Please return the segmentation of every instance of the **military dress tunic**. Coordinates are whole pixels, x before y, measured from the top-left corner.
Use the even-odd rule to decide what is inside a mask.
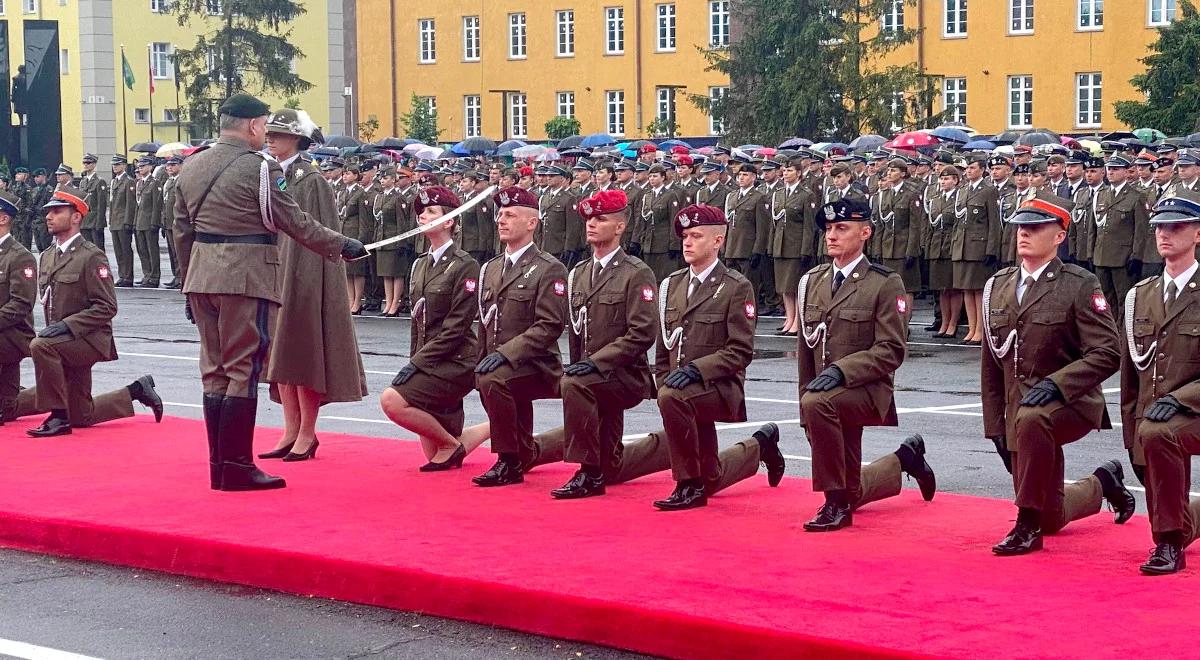
[[[998,261],[1002,247],[1002,226],[996,189],[981,180],[975,183],[967,183],[960,187],[954,210],[956,218],[951,240],[951,254],[954,288],[961,290],[981,290],[992,272],[985,262],[989,257]]]
[[[10,419],[20,390],[20,364],[23,359],[30,356],[30,343],[34,336],[33,321],[33,306],[37,298],[38,273],[36,260],[26,247],[11,234],[0,239],[0,421]]]
[[[771,207],[770,214],[773,226],[771,234],[769,254],[773,260],[775,285],[777,292],[791,294],[795,292],[802,272],[812,265],[816,253],[815,242],[817,236],[815,219],[819,204],[818,199],[798,180],[794,186],[780,185],[770,196]]]

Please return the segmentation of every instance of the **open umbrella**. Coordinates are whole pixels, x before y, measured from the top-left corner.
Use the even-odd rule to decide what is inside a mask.
[[[153,154],[162,146],[160,142],[143,142],[141,143],[137,143],[130,148],[130,152]]]
[[[396,137],[386,137],[379,140],[371,142],[370,145],[381,149],[402,149],[408,144],[403,140]]]
[[[931,134],[918,131],[901,132],[892,138],[885,146],[896,148],[904,148],[913,149],[919,147],[934,146],[938,144],[938,139]]]
[[[962,122],[946,122],[937,127],[940,128],[951,128],[963,131],[969,135],[967,136],[973,137],[977,134],[977,130]]]
[[[995,144],[1013,144],[1019,139],[1022,133],[1018,131],[1004,131],[992,137],[989,141]]]
[[[763,145],[755,144],[746,144],[742,145],[738,145],[736,148],[741,150],[745,152],[754,152],[759,150],[763,148]]]
[[[853,151],[861,153],[872,151],[876,149],[888,140],[882,136],[871,134],[866,134],[858,137],[851,141],[849,145]]]
[[[448,151],[453,154],[457,155],[464,156],[470,155],[470,151],[466,149],[463,142],[458,142],[450,147]]]
[[[489,139],[482,137],[471,137],[460,143],[465,151],[471,154],[483,154],[495,151],[497,147],[495,142]]]
[[[657,146],[654,143],[648,140],[636,140],[629,143],[626,147],[626,149],[633,150],[635,151],[646,145]]]
[[[341,148],[355,147],[362,143],[357,140],[348,136],[336,135],[338,136],[328,136],[323,145],[330,147]]]
[[[514,150],[527,145],[526,142],[519,140],[509,140],[502,143],[496,147],[496,154],[500,156],[511,156]]]
[[[1078,142],[1080,148],[1087,151],[1093,155],[1099,155],[1103,150],[1099,141],[1084,139],[1079,139]]]
[[[401,150],[403,154],[412,155],[422,149],[427,148],[427,145],[420,143],[414,143],[406,146]]]
[[[813,142],[805,138],[797,137],[792,137],[784,141],[778,145],[778,149],[794,149],[803,148],[811,146]]]
[[[938,138],[943,141],[953,142],[959,144],[964,144],[971,141],[971,136],[965,131],[959,128],[948,126],[941,126],[934,129],[930,134]]]
[[[550,162],[559,160],[561,156],[557,150],[553,148],[550,148],[535,158],[535,162]]]
[[[172,142],[163,145],[158,148],[155,153],[156,156],[161,158],[177,154],[188,148],[190,145],[180,142]]]
[[[760,157],[769,158],[777,154],[777,150],[773,148],[769,147],[762,147],[755,151],[755,154]]]
[[[593,148],[615,144],[616,140],[610,135],[606,133],[596,133],[587,136],[581,140],[580,146],[587,148]]]
[[[1060,137],[1061,144],[1071,150],[1077,150],[1082,148],[1078,140],[1068,137]]]
[[[319,147],[308,152],[315,157],[335,157],[340,155],[340,149],[329,147]]]
[[[1150,128],[1140,128],[1133,131],[1134,134],[1140,139],[1145,142],[1152,142],[1165,139],[1167,137],[1165,133],[1156,129]]]
[[[574,135],[561,139],[557,144],[557,149],[565,149],[573,147],[579,147],[583,140],[583,137],[578,135]]]
[[[1061,144],[1060,136],[1046,132],[1030,132],[1022,135],[1017,139],[1016,144],[1021,145],[1034,146],[1052,144]]]
[[[555,150],[549,146],[538,144],[526,145],[513,149],[511,155],[515,158],[531,158],[539,156],[550,151]]]
[[[665,151],[677,146],[681,146],[690,150],[691,149],[691,145],[681,140],[675,139],[669,139],[661,142],[658,145],[659,150]]]
[[[559,155],[564,158],[573,157],[577,158],[580,157],[586,157],[591,155],[591,151],[578,147],[570,147],[572,148],[562,149],[559,151]]]
[[[973,140],[961,146],[962,151],[991,151],[995,149],[997,145],[994,142],[986,140]]]
[[[440,147],[432,146],[427,146],[417,151],[412,155],[421,160],[433,160],[442,156],[446,151]]]
[[[1100,137],[1100,141],[1116,141],[1132,139],[1137,139],[1138,136],[1133,132],[1129,131],[1114,131]]]

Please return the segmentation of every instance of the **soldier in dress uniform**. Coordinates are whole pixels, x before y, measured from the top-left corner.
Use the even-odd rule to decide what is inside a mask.
[[[641,197],[644,191],[636,183],[634,179],[634,164],[626,160],[622,160],[614,164],[613,168],[616,181],[615,189],[620,190],[626,194],[628,207],[632,216],[627,220],[625,229],[621,238],[621,248],[631,255],[639,257],[642,255],[632,252],[631,243],[637,227],[637,212],[641,207]]]
[[[961,172],[955,165],[945,165],[939,172],[937,189],[927,194],[924,201],[928,223],[924,233],[924,254],[929,263],[930,288],[939,292],[938,300],[940,324],[933,338],[956,338],[957,326],[963,302],[963,292],[955,288],[953,276],[952,248],[954,227],[957,221],[954,209],[962,192],[960,188]]]
[[[785,322],[776,332],[782,336],[798,336],[798,323],[796,293],[800,275],[813,266],[816,252],[813,242],[816,237],[815,214],[822,203],[812,190],[805,186],[801,178],[802,164],[797,158],[784,165],[781,185],[770,195],[772,227],[770,251],[774,272],[774,281],[777,293],[781,296],[784,306]]]
[[[1200,534],[1200,499],[1189,500],[1192,455],[1200,454],[1200,362],[1190,359],[1200,353],[1195,329],[1200,328],[1200,272],[1195,253],[1200,243],[1200,202],[1182,198],[1167,198],[1156,203],[1151,218],[1157,249],[1165,262],[1165,273],[1139,282],[1126,296],[1124,330],[1125,346],[1121,358],[1121,407],[1124,437],[1134,463],[1134,469],[1145,484],[1154,548],[1140,570],[1145,575],[1165,575],[1185,568],[1185,550]]]
[[[356,237],[362,233],[362,223],[368,222],[368,218],[361,217],[362,198],[368,193],[360,182],[359,163],[354,163],[347,166],[343,176],[344,187],[341,193],[340,199],[335,200],[339,205],[339,214],[342,220],[342,232],[347,236]],[[351,262],[347,264],[347,292],[352,315],[361,315],[365,282],[365,265]]]
[[[914,294],[921,286],[921,276],[918,262],[921,252],[922,226],[925,222],[923,204],[919,188],[908,178],[906,161],[900,159],[891,159],[884,170],[879,189],[873,198],[873,220],[879,237],[876,243],[884,266],[899,275],[904,285],[907,302],[910,313]]]
[[[583,247],[582,228],[576,212],[577,197],[569,185],[570,174],[563,167],[556,165],[548,165],[546,169],[548,177],[549,187],[539,198],[537,207],[540,217],[537,241],[541,249],[557,259],[566,267],[573,266],[578,260]]]
[[[886,267],[871,263],[862,252],[871,235],[871,208],[866,202],[848,199],[825,204],[815,220],[824,232],[827,252],[833,263],[822,264],[806,273],[799,284],[800,336],[798,343],[798,372],[801,385],[800,416],[813,452],[813,489],[824,493],[825,503],[804,527],[809,532],[835,531],[852,524],[852,512],[867,503],[900,494],[902,472],[916,479],[926,502],[934,497],[937,479],[924,457],[924,441],[918,434],[907,438],[898,449],[863,468],[861,463],[863,427],[898,425],[894,397],[894,374],[905,358],[908,305],[901,277]]]
[[[1179,178],[1175,191],[1176,196],[1195,201],[1200,201],[1200,153],[1190,151],[1180,154],[1174,161],[1177,174]]]
[[[88,215],[84,220],[82,231],[85,239],[97,246],[103,252],[105,248],[105,235],[108,192],[108,184],[96,171],[97,156],[90,154],[85,154],[82,159],[83,167],[83,172],[80,178],[79,187],[84,194],[84,200],[90,209]]]
[[[1065,240],[1071,216],[1067,209],[1038,198],[1026,202],[1008,221],[1017,225],[1017,247],[1021,265],[1000,270],[986,283],[984,297],[987,346],[981,360],[981,380],[985,436],[991,440],[1013,477],[1018,512],[1015,526],[992,551],[1001,556],[1020,555],[1042,549],[1043,535],[1056,533],[1072,521],[1098,513],[1103,498],[1114,508],[1118,525],[1125,522],[1134,514],[1135,500],[1123,484],[1123,469],[1118,461],[1107,461],[1086,478],[1064,486],[1064,445],[1077,441],[1093,430],[1111,428],[1101,385],[1119,366],[1117,327],[1096,276],[1075,265],[1063,264],[1057,257],[1057,245]]]
[[[1149,209],[1142,192],[1129,182],[1131,161],[1119,156],[1114,156],[1105,163],[1109,185],[1101,189],[1092,197],[1092,212],[1095,231],[1093,265],[1110,308],[1119,310],[1126,294],[1141,273],[1149,229],[1148,219]]]
[[[1095,207],[1101,191],[1107,187],[1105,175],[1105,159],[1101,157],[1086,156],[1084,163],[1084,189],[1075,195],[1076,208],[1083,211],[1077,226],[1076,239],[1076,261],[1086,269],[1094,271],[1093,263],[1097,228],[1096,223]]]
[[[996,189],[984,180],[986,158],[977,156],[965,168],[966,182],[959,194],[955,209],[956,222],[952,235],[951,254],[954,288],[964,292],[964,304],[967,312],[969,329],[963,344],[980,346],[984,333],[980,320],[982,313],[982,288],[998,262],[1002,247],[1002,231],[999,204]]]
[[[532,242],[539,223],[539,200],[523,188],[513,187],[496,192],[492,199],[498,208],[497,230],[506,250],[481,268],[478,297],[482,332],[479,362],[475,369],[476,385],[490,421],[491,449],[499,458],[490,470],[472,480],[478,485],[488,487],[522,483],[525,469],[541,461],[532,433],[533,400],[558,397],[562,366],[557,342],[567,322],[567,272],[563,264]]]
[[[373,205],[382,188],[378,175],[381,167],[389,162],[385,157],[368,159],[360,169],[360,184],[364,189],[364,193],[360,198],[359,219],[360,217],[359,234],[354,237],[364,244],[373,242],[378,231],[378,220]],[[347,264],[348,272],[353,270],[357,277],[361,276],[363,300],[362,311],[382,311],[383,301],[382,283],[377,270],[377,254],[371,254],[367,259]]]
[[[490,198],[482,201],[467,213],[463,221],[463,228],[461,238],[461,247],[468,252],[477,263],[483,263],[495,256],[497,241],[495,226],[496,207]],[[478,179],[474,182],[472,195],[480,193],[490,185],[487,180]]]
[[[17,167],[14,171],[14,180],[11,186],[11,192],[19,199],[19,212],[13,223],[13,237],[28,249],[32,248],[32,218],[34,214],[30,208],[32,189],[32,185],[29,179],[29,169],[24,167]]]
[[[14,220],[19,214],[20,198],[7,191],[0,193],[0,426],[14,415],[20,390],[20,361],[30,356],[30,343],[34,336],[33,321],[33,306],[37,298],[37,266],[34,256],[12,234]]]
[[[997,202],[999,206],[999,217],[1001,224],[1001,247],[999,257],[1001,267],[1013,265],[1016,259],[1015,252],[1015,225],[1006,224],[1005,219],[1015,213],[1020,204],[1015,196],[1016,186],[1013,179],[1014,165],[1005,155],[994,155],[987,162],[990,176],[988,182],[996,191]]]
[[[136,208],[134,212],[135,243],[143,278],[135,284],[140,287],[158,288],[160,283],[160,267],[159,236],[161,229],[161,196],[158,184],[154,176],[154,159],[149,156],[143,156],[136,161],[137,177],[135,185],[136,195]]]
[[[66,187],[55,193],[45,207],[47,231],[55,238],[55,244],[40,254],[39,282],[46,325],[30,343],[29,349],[34,363],[36,386],[19,392],[13,417],[50,413],[41,425],[26,432],[33,437],[51,437],[71,434],[73,427],[89,427],[106,421],[134,416],[132,402],[137,401],[153,410],[156,422],[161,421],[163,406],[150,375],[142,376],[128,386],[93,399],[91,391],[91,370],[97,362],[117,360],[117,355],[112,333],[112,320],[117,311],[116,297],[106,256],[79,234],[82,221],[88,210],[78,189]]]
[[[694,203],[724,209],[726,197],[731,189],[721,181],[726,167],[713,158],[704,162],[699,168],[699,172],[701,179],[701,185],[695,192]]]
[[[167,158],[164,167],[167,177],[162,185],[159,223],[162,229],[162,235],[166,242],[172,279],[166,283],[165,288],[172,289],[182,289],[182,283],[179,278],[178,257],[173,238],[175,185],[184,160],[182,155],[176,154]]]
[[[761,269],[770,244],[772,226],[770,201],[756,186],[756,168],[752,165],[746,165],[737,173],[737,187],[727,195],[724,210],[728,224],[728,233],[724,245],[723,257],[725,266],[746,276],[751,282],[756,294],[755,303],[761,280]]]
[[[187,301],[184,312],[197,326],[200,338],[200,369],[204,393],[203,408],[208,434],[211,488],[223,490],[257,490],[284,487],[284,480],[264,474],[254,466],[252,455],[259,381],[266,369],[275,317],[281,300],[280,257],[275,234],[281,230],[299,244],[329,259],[366,257],[362,243],[325,227],[301,210],[285,189],[287,180],[279,164],[262,154],[269,111],[265,103],[247,94],[235,94],[219,107],[221,135],[216,143],[188,157],[175,185],[175,236]]]
[[[128,171],[128,164],[125,156],[115,155],[111,158],[113,176],[109,191],[108,212],[108,226],[111,233],[116,260],[118,277],[115,283],[116,287],[134,287],[133,272],[133,261],[134,213],[136,209],[136,181]]]
[[[39,253],[48,250],[52,243],[52,237],[41,215],[41,211],[52,198],[56,185],[49,182],[47,178],[47,171],[43,168],[38,168],[33,171],[34,186],[32,193],[33,201],[30,208],[30,218],[35,244]]]
[[[372,201],[372,208],[377,232],[372,242],[392,237],[414,228],[415,224],[407,202],[400,193],[398,183],[401,173],[393,164],[380,168],[378,178],[380,186]],[[384,301],[381,311],[381,316],[394,318],[399,316],[400,304],[407,288],[405,283],[411,272],[415,260],[414,242],[411,238],[384,246],[376,250],[376,274],[381,277],[384,291]]]
[[[1177,182],[1174,170],[1174,163],[1170,158],[1160,157],[1151,165],[1153,176],[1153,182],[1150,190],[1151,200],[1155,203],[1169,197],[1176,197]]]
[[[685,206],[680,190],[667,187],[666,168],[661,164],[655,164],[647,169],[648,183],[641,197],[641,204],[638,210],[638,227],[632,240],[631,253],[640,254],[655,274],[657,279],[661,279],[677,268],[681,254],[681,246],[679,238],[672,230],[673,217]],[[633,250],[635,244],[638,250]]]
[[[593,179],[595,170],[595,166],[593,162],[586,158],[580,158],[571,168],[572,176],[573,180],[571,193],[578,199],[583,199],[589,197],[596,189],[596,185]]]

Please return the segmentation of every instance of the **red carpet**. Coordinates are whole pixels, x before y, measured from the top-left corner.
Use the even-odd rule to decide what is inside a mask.
[[[35,420],[0,427],[0,545],[443,616],[674,657],[841,657],[929,655],[967,657],[1183,657],[1200,636],[1200,566],[1169,578],[1143,578],[1135,571],[1151,544],[1144,516],[1118,528],[1106,511],[1047,541],[1048,550],[1030,558],[994,558],[988,549],[1011,525],[1012,508],[1004,501],[941,494],[927,505],[914,490],[860,511],[851,530],[829,535],[805,534],[798,525],[819,505],[806,480],[789,479],[770,490],[761,474],[712,499],[707,509],[678,513],[656,513],[649,503],[671,490],[667,474],[612,488],[606,497],[574,502],[553,502],[546,493],[569,478],[570,466],[546,466],[527,476],[524,486],[480,490],[468,482],[491,462],[485,451],[469,457],[463,471],[426,475],[414,469],[422,461],[417,444],[323,433],[320,459],[295,465],[269,461],[269,470],[288,478],[289,489],[264,493],[231,494],[208,491],[203,425],[171,417],[158,426],[141,416],[59,439],[34,441],[23,434]],[[264,428],[258,443],[268,449],[279,431]]]

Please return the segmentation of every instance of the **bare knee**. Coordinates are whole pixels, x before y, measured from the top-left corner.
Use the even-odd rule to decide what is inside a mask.
[[[380,395],[380,403],[382,410],[386,413],[393,413],[400,412],[409,407],[408,403],[401,394],[394,389],[389,387]]]

